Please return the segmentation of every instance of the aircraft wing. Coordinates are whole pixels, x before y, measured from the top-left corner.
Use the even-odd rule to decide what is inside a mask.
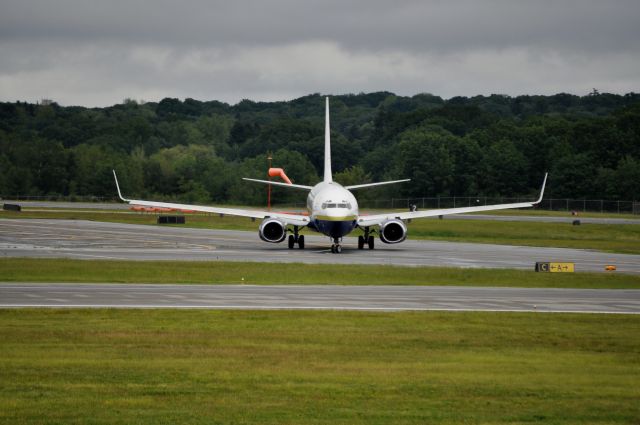
[[[115,171],[113,172],[119,197],[123,201],[133,205],[160,208],[165,208],[186,211],[195,211],[229,215],[234,216],[262,219],[269,217],[277,218],[281,220],[286,224],[298,226],[305,226],[309,224],[309,217],[304,215],[296,214],[282,213],[260,210],[241,209],[184,204],[127,199],[122,196]]]
[[[503,204],[499,204],[482,206],[427,210],[423,211],[407,212],[392,212],[360,217],[358,220],[358,226],[362,227],[379,225],[389,219],[397,219],[404,220],[456,214],[488,211],[506,209],[533,207],[542,201],[547,178],[547,173],[545,175],[539,198],[534,202],[527,202]]]

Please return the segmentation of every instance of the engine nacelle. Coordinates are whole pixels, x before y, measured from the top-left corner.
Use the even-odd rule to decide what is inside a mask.
[[[406,239],[407,233],[407,228],[405,224],[401,220],[397,219],[392,219],[384,222],[380,225],[380,239],[385,243],[389,244],[393,244],[402,242]]]
[[[266,242],[273,243],[279,243],[283,241],[286,237],[286,229],[284,224],[279,220],[275,218],[268,218],[263,221],[259,227],[259,235],[260,239]]]

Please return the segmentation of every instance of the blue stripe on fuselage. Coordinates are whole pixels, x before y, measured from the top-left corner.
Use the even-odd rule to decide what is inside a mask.
[[[313,229],[330,237],[335,238],[340,238],[350,233],[356,226],[356,220],[342,221],[333,221],[316,219],[311,221],[308,227]]]

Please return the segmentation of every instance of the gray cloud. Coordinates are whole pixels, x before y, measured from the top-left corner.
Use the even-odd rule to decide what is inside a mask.
[[[619,0],[606,2],[590,0],[532,1],[503,0],[361,1],[203,1],[176,1],[0,0],[0,97],[4,100],[36,100],[48,96],[64,104],[107,105],[129,97],[157,100],[164,96],[216,99],[235,102],[243,98],[266,100],[285,99],[313,92],[340,93],[379,90],[408,94],[428,91],[444,96],[501,93],[511,94],[568,92],[585,93],[594,87],[604,91],[622,92],[637,91],[640,82],[639,1]]]

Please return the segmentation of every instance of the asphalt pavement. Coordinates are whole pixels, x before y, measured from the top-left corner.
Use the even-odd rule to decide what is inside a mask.
[[[0,257],[13,257],[137,260],[230,261],[250,261],[280,263],[337,264],[365,264],[411,266],[443,266],[452,267],[533,269],[536,261],[574,262],[577,271],[604,271],[605,266],[611,264],[617,267],[616,273],[640,274],[640,255],[619,254],[577,249],[532,247],[420,240],[412,240],[410,233],[407,241],[394,245],[384,244],[377,238],[375,250],[358,250],[356,237],[345,237],[343,254],[331,254],[329,238],[305,231],[306,249],[288,250],[286,243],[272,244],[263,242],[258,238],[257,226],[254,232],[137,225],[76,220],[21,219],[0,219]]]

